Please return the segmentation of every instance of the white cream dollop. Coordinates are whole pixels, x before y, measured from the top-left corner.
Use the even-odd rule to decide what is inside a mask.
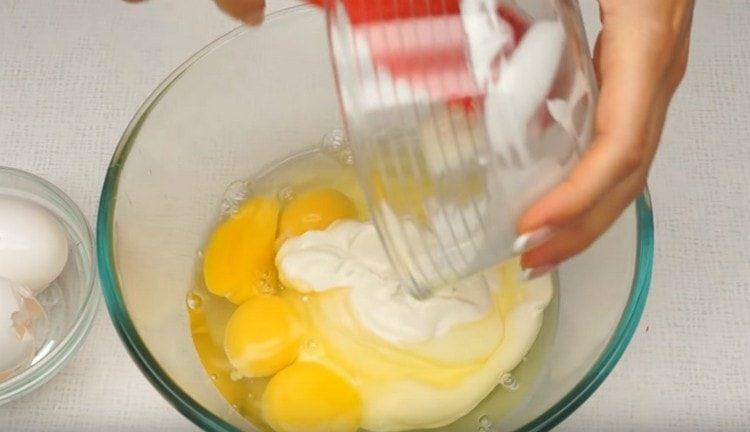
[[[504,374],[513,370],[527,354],[541,329],[545,308],[553,297],[552,281],[547,277],[524,283],[517,280],[521,269],[516,262],[509,262],[423,300],[414,299],[405,293],[384,251],[373,223],[344,220],[333,224],[323,231],[309,231],[284,243],[277,254],[276,261],[281,281],[289,288],[309,294],[307,312],[330,357],[310,354],[315,361],[320,361],[340,372],[357,384],[363,401],[362,429],[390,432],[439,427],[454,422],[467,414],[492,392]]]
[[[491,294],[493,287],[484,275],[477,275],[436,293],[427,299],[419,300],[412,297],[401,287],[398,276],[391,266],[374,225],[370,222],[345,220],[334,223],[325,231],[311,231],[286,241],[277,253],[276,263],[283,281],[301,292],[319,292],[340,288],[350,288],[350,302],[363,325],[377,335],[393,343],[410,343],[430,340],[445,334],[455,326],[476,321],[486,314],[492,302]]]

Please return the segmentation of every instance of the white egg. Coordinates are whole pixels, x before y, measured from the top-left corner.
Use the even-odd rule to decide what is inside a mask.
[[[37,347],[32,325],[35,318],[43,315],[41,307],[31,296],[30,292],[22,287],[0,277],[0,380],[5,379],[19,369],[27,365],[31,360]]]
[[[44,289],[60,275],[68,259],[68,242],[66,233],[62,225],[48,210],[37,204],[27,200],[7,196],[0,198],[0,276],[15,282],[37,293]]]

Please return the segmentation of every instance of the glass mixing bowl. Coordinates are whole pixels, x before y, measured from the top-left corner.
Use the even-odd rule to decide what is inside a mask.
[[[322,138],[342,126],[330,64],[323,12],[305,5],[272,13],[261,27],[235,30],[205,48],[178,69],[147,100],[128,127],[110,164],[101,199],[97,228],[98,256],[105,298],[115,326],[136,363],[152,383],[182,414],[207,431],[256,430],[224,401],[201,366],[190,335],[185,298],[193,283],[198,252],[216,219],[224,192],[235,180],[248,178],[273,162],[328,141]],[[589,397],[617,363],[633,334],[645,304],[651,274],[653,247],[653,220],[647,193],[626,211],[616,224],[586,252],[564,264],[555,276],[558,294],[546,313],[547,323],[525,363],[515,370],[511,385],[502,386],[480,406],[482,417],[465,418],[452,430],[547,430],[561,421]]]

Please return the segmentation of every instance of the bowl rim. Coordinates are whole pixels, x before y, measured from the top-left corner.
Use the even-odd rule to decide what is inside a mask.
[[[180,388],[159,365],[138,334],[125,308],[116,272],[113,250],[112,225],[120,174],[140,128],[150,113],[169,89],[190,67],[215,50],[249,31],[246,27],[241,26],[225,34],[201,49],[178,67],[156,88],[140,107],[125,130],[112,157],[105,179],[100,200],[96,230],[98,263],[102,290],[113,324],[133,360],[145,376],[167,401],[192,422],[205,430],[216,431],[239,431],[235,427],[207,410]],[[550,430],[566,418],[588,399],[610,373],[621,357],[633,336],[644,309],[649,290],[653,263],[654,241],[653,211],[647,187],[635,202],[637,225],[636,263],[629,298],[615,331],[594,365],[584,377],[558,402],[517,431],[522,432],[533,432]],[[270,22],[294,13],[314,9],[307,5],[298,5],[278,10],[267,15],[266,21]]]
[[[23,371],[0,383],[0,405],[10,402],[26,395],[44,384],[64,368],[86,339],[95,318],[101,295],[99,290],[95,288],[97,278],[96,255],[94,236],[90,225],[80,209],[68,195],[52,183],[32,173],[15,168],[0,165],[0,173],[6,173],[37,184],[62,201],[55,205],[67,207],[67,211],[75,218],[75,222],[88,239],[89,256],[87,262],[89,269],[89,274],[85,284],[87,290],[86,295],[76,314],[76,319],[72,324],[67,332],[50,352],[46,353],[41,360]]]

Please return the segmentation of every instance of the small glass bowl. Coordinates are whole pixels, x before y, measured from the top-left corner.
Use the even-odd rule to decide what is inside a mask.
[[[46,331],[30,365],[23,370],[0,382],[0,405],[7,403],[31,392],[46,382],[62,369],[67,362],[82,344],[92,324],[100,298],[99,290],[95,289],[96,271],[94,256],[93,236],[89,224],[80,210],[65,193],[47,181],[32,174],[11,168],[0,167],[0,197],[7,196],[28,200],[42,206],[53,214],[63,226],[68,236],[69,257],[61,275],[47,288],[35,297],[43,307],[47,316]]]

